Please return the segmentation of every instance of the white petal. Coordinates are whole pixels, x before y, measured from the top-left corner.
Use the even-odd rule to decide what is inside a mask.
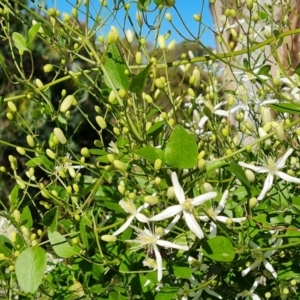
[[[175,205],[167,208],[163,211],[160,213],[156,215],[151,218],[150,217],[150,221],[158,221],[163,220],[167,218],[169,218],[175,215],[180,213],[182,210],[182,209],[181,205]]]
[[[170,224],[164,229],[164,231],[165,235],[169,233],[170,231],[178,221],[181,217],[181,213],[180,213],[178,214],[177,214]]]
[[[153,247],[156,259],[158,275],[158,282],[161,281],[162,277],[162,258],[157,246],[155,244]]]
[[[204,238],[204,234],[202,230],[196,220],[192,214],[185,211],[183,211],[186,223],[190,230],[195,233],[196,236],[200,239]]]
[[[209,217],[205,216],[199,216],[199,219],[202,221],[207,222],[211,219]]]
[[[143,223],[146,223],[150,220],[143,214],[139,213],[135,216],[137,219],[137,220]]]
[[[221,110],[217,110],[213,112],[215,113],[213,114],[215,114],[219,116],[228,117],[229,115],[229,111]]]
[[[129,217],[126,221],[117,231],[113,233],[113,236],[117,236],[118,235],[127,229],[130,225],[134,218],[134,216],[133,215]]]
[[[238,162],[239,165],[243,167],[247,168],[259,173],[267,173],[269,172],[269,168],[268,168],[264,166],[255,166],[248,164],[247,164],[243,162]]]
[[[285,165],[285,163],[288,157],[292,154],[293,150],[291,147],[283,156],[278,159],[276,163],[276,167],[279,169],[284,167]]]
[[[219,204],[215,210],[215,214],[217,215],[224,209],[226,200],[228,196],[228,190],[226,190],[223,194],[223,195],[219,203]]]
[[[268,174],[266,179],[262,190],[260,194],[257,199],[258,201],[263,200],[263,199],[268,191],[271,189],[274,177],[274,175],[270,173]]]
[[[248,218],[244,217],[240,217],[242,218],[231,218],[231,220],[235,223],[240,223],[246,220]]]
[[[230,217],[222,216],[217,216],[216,219],[217,220],[223,223],[226,223],[229,218]]]
[[[286,181],[294,183],[300,183],[300,178],[297,178],[289,175],[280,171],[277,171],[275,174]]]
[[[249,267],[242,271],[242,273],[241,273],[243,277],[249,273],[249,272],[255,268],[260,265],[261,261],[259,260],[255,260],[255,262]]]
[[[256,278],[250,290],[251,293],[253,293],[257,287],[260,281],[260,277]]]
[[[274,278],[277,278],[277,274],[274,269],[272,265],[267,260],[263,260],[263,262],[267,270],[272,274]]]
[[[148,203],[144,203],[144,204],[140,206],[137,210],[137,212],[139,212],[146,208],[150,206],[150,204]]]
[[[202,195],[195,197],[191,202],[192,205],[195,206],[200,205],[207,201],[208,200],[209,200],[217,196],[217,193],[215,192],[210,192],[206,193]]]
[[[221,296],[215,292],[209,289],[210,288],[205,288],[204,291],[209,294],[219,299],[222,299],[222,296]]]
[[[158,239],[160,240],[157,240],[156,244],[163,247],[168,248],[172,248],[180,250],[187,251],[189,250],[189,247],[187,246],[176,244],[168,241],[162,240]]]
[[[203,127],[208,120],[208,118],[209,117],[205,116],[201,118],[198,124],[198,127],[201,128]]]
[[[251,294],[252,300],[261,300],[261,298],[256,294],[253,293]]]
[[[178,178],[176,172],[172,172],[171,179],[173,184],[174,190],[174,192],[179,203],[182,204],[184,203],[185,199],[184,191],[179,183]]]

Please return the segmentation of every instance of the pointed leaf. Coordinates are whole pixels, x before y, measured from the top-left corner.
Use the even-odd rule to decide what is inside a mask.
[[[89,244],[86,230],[85,223],[85,216],[82,216],[80,223],[80,233],[81,239],[85,248],[89,248]]]
[[[15,264],[15,269],[18,283],[22,291],[26,293],[32,293],[32,294],[36,292],[43,279],[44,274],[46,267],[46,255],[45,250],[38,246],[25,249],[18,257]]]
[[[292,103],[281,103],[279,104],[273,104],[269,106],[274,110],[274,111],[287,113],[290,114],[300,114],[300,105],[299,105]]]
[[[44,225],[50,227],[50,231],[52,231],[52,232],[56,229],[58,217],[58,212],[57,207],[54,207],[46,212],[43,218],[43,221],[42,221]]]
[[[224,161],[216,160],[217,161],[213,161],[209,162],[206,166],[206,170],[208,174],[209,173],[223,166],[228,164],[228,163]]]
[[[212,260],[224,262],[230,262],[234,260],[235,254],[234,249],[229,239],[223,236],[216,236],[206,241],[203,246],[202,251],[204,255],[212,259]]]
[[[139,149],[135,151],[135,155],[136,154],[150,161],[154,161],[157,159],[162,159],[160,160],[164,161],[164,151],[160,149],[152,147],[146,147]]]
[[[235,162],[231,162],[229,166],[225,166],[224,168],[236,176],[246,187],[250,188],[250,183],[246,176],[244,171],[241,166],[240,166],[236,163]]]
[[[41,23],[37,23],[33,25],[28,31],[28,39],[27,46],[30,50],[32,48],[32,44],[34,39],[37,34],[39,29],[40,29]]]
[[[25,51],[29,51],[29,50],[26,45],[26,41],[24,37],[19,33],[15,32],[13,32],[12,37],[13,40],[16,48],[19,50]]]
[[[134,93],[140,94],[144,91],[145,83],[146,85],[146,80],[148,76],[152,63],[150,63],[146,68],[136,75],[133,78],[130,84],[129,89],[130,91]]]
[[[113,84],[116,89],[117,89],[124,88],[122,89],[128,90],[129,85],[129,81],[127,76],[124,71],[128,69],[120,55],[116,45],[112,44],[111,44],[108,49],[106,55],[104,66],[105,70],[106,70],[107,76],[105,74],[104,79],[105,83],[109,88],[113,88]]]
[[[165,151],[165,158],[168,164],[173,167],[180,169],[192,168],[197,165],[197,157],[198,153],[194,135],[190,134],[180,125],[177,125],[173,131],[167,144]]]

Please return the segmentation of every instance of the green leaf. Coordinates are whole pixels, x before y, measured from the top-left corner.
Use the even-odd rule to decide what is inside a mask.
[[[300,63],[298,63],[298,65],[296,67],[294,72],[299,76],[300,76]]]
[[[197,164],[197,157],[198,153],[194,135],[188,133],[182,126],[178,125],[173,131],[167,144],[165,151],[165,158],[168,164],[172,167],[180,169],[187,169],[195,167]]]
[[[178,291],[178,287],[174,287],[168,286],[170,287],[165,287],[160,290],[157,294],[155,298],[155,300],[169,300],[174,299],[175,296]]]
[[[137,7],[139,10],[143,11],[147,11],[148,8],[151,3],[151,0],[138,0]]]
[[[231,162],[229,166],[225,166],[224,168],[236,176],[246,187],[250,188],[250,183],[246,176],[244,171],[241,166],[240,166],[236,163],[235,162]]]
[[[32,293],[32,294],[36,292],[43,279],[46,266],[46,254],[44,250],[38,246],[28,248],[21,252],[16,261],[15,266],[15,270],[19,286],[23,292],[28,293]]]
[[[157,122],[151,126],[147,132],[145,133],[148,135],[155,132],[157,130],[161,128],[165,123],[165,121],[159,121]]]
[[[80,233],[81,239],[85,248],[89,248],[89,244],[86,230],[85,225],[85,216],[82,216],[81,220],[80,221]]]
[[[274,104],[270,105],[271,109],[275,110],[274,111],[286,113],[291,114],[300,114],[300,106],[296,104],[292,103],[282,103],[278,104]]]
[[[16,207],[19,201],[19,197],[17,196],[19,196],[18,192],[19,190],[19,186],[16,184],[12,190],[10,194],[10,201],[13,207]]]
[[[27,205],[23,210],[21,216],[21,221],[24,226],[29,229],[32,227],[33,223],[31,212],[29,207]]]
[[[206,172],[209,173],[215,170],[228,164],[228,163],[224,161],[216,160],[217,161],[212,161],[207,164],[206,167]]]
[[[190,267],[175,266],[173,267],[174,275],[178,278],[183,278],[188,279],[192,275],[192,271]]]
[[[128,90],[134,93],[141,94],[144,90],[144,88],[146,84],[146,80],[148,76],[152,64],[151,62],[148,66],[139,73],[133,77]]]
[[[53,207],[53,208],[47,211],[44,216],[42,221],[45,226],[50,227],[50,231],[52,232],[56,229],[58,217],[58,212],[57,207]]]
[[[0,253],[2,253],[6,256],[10,256],[12,252],[13,246],[11,242],[6,236],[2,235],[0,235]]]
[[[234,249],[229,239],[223,236],[216,236],[206,241],[203,246],[202,251],[204,255],[212,259],[212,260],[224,262],[230,262],[234,260],[235,254]]]
[[[116,89],[124,88],[122,89],[128,90],[129,85],[129,81],[127,75],[125,75],[125,70],[127,70],[127,66],[125,64],[123,60],[120,56],[118,49],[115,44],[111,44],[108,49],[106,55],[104,66],[106,73],[104,77],[104,81],[107,86],[112,89],[114,85]]]
[[[264,66],[259,70],[258,75],[262,75],[270,77],[269,70],[270,72],[271,67],[270,65],[266,65]]]
[[[39,28],[40,30],[41,23],[37,23],[33,25],[28,31],[28,39],[27,46],[30,50],[32,47],[33,41],[38,32]]]
[[[164,161],[164,151],[160,149],[152,147],[146,147],[139,149],[134,153],[142,157],[147,160],[151,161],[155,161],[157,159],[162,159],[160,160]]]
[[[49,231],[48,234],[49,239],[55,253],[60,257],[65,258],[69,258],[79,253],[78,248],[76,247],[71,247],[64,236],[62,236],[59,232],[55,231],[53,232]]]
[[[13,32],[12,37],[13,40],[16,48],[19,50],[25,51],[29,51],[29,50],[26,45],[26,41],[24,37],[19,33],[15,32]]]

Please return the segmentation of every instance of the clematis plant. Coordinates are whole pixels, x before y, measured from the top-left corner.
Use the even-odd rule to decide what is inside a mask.
[[[166,219],[171,217],[175,215],[183,215],[186,223],[189,229],[200,239],[204,238],[204,233],[196,219],[194,215],[194,207],[202,204],[208,200],[212,199],[212,198],[216,197],[217,193],[215,192],[209,192],[191,199],[186,198],[183,190],[178,180],[177,174],[172,171],[171,178],[173,184],[174,190],[175,195],[179,203],[178,205],[174,205],[167,208],[165,210],[151,218],[150,217],[150,221],[158,221]]]

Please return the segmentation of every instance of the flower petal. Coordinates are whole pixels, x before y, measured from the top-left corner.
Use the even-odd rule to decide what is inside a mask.
[[[187,251],[189,250],[189,247],[187,246],[176,244],[168,241],[162,240],[158,239],[160,240],[157,240],[156,244],[163,247],[168,248],[172,248],[180,250]]]
[[[204,194],[203,194],[194,198],[191,202],[192,205],[195,206],[200,205],[207,201],[208,200],[209,200],[217,196],[217,193],[215,192],[209,192]]]
[[[210,226],[210,233],[209,237],[211,238],[216,236],[217,234],[217,226],[215,222],[213,221],[211,221]]]
[[[270,262],[266,261],[268,260],[263,260],[263,262],[265,266],[266,269],[272,274],[274,278],[277,278],[277,274]]]
[[[172,172],[171,176],[172,184],[173,182],[174,192],[175,194],[177,199],[180,204],[183,204],[185,200],[185,197],[184,192],[180,184],[179,183],[178,178],[176,172]]]
[[[117,236],[118,235],[124,231],[129,227],[132,222],[134,218],[134,217],[132,214],[126,221],[117,231],[113,233],[113,236]]]
[[[221,296],[212,290],[211,290],[208,288],[204,288],[204,290],[206,293],[211,295],[219,299],[222,299],[222,296]]]
[[[167,208],[163,211],[160,213],[156,215],[151,218],[150,217],[150,221],[158,221],[163,220],[167,218],[169,218],[175,215],[180,213],[182,210],[182,209],[181,205],[175,205]]]
[[[249,273],[249,272],[255,268],[260,265],[261,261],[259,260],[255,260],[253,264],[244,270],[243,270],[241,274],[242,274],[243,277]]]
[[[287,174],[283,172],[279,171],[278,170],[275,174],[286,181],[294,183],[300,183],[300,178],[294,177]]]
[[[216,209],[215,210],[215,214],[217,215],[224,209],[226,200],[228,196],[228,190],[224,190],[226,191],[224,192],[222,197]]]
[[[292,154],[293,150],[292,148],[289,148],[285,154],[277,160],[277,161],[275,165],[276,165],[277,169],[283,168],[285,165],[285,163],[288,157]]]
[[[144,214],[138,213],[139,214],[135,214],[137,215],[135,216],[137,220],[143,223],[147,223],[149,220]]]
[[[196,236],[200,239],[204,238],[204,234],[200,226],[197,222],[195,218],[191,213],[184,211],[183,211],[186,223],[190,230],[195,233]]]
[[[268,191],[271,189],[274,177],[274,175],[270,173],[268,174],[266,179],[262,190],[260,194],[257,199],[258,201],[263,200],[263,199]]]
[[[247,164],[243,162],[238,162],[239,165],[246,168],[250,169],[258,173],[267,173],[269,172],[269,168],[268,168],[264,166],[255,166],[248,164]]]
[[[156,259],[158,275],[158,282],[161,281],[162,277],[162,258],[157,246],[155,244],[153,247]]]

